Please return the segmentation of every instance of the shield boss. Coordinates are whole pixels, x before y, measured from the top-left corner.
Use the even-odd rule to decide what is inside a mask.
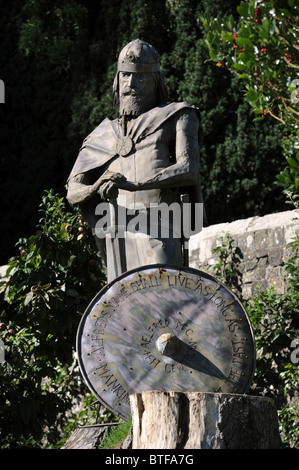
[[[126,419],[130,413],[130,394],[150,390],[187,392],[195,391],[245,394],[251,383],[255,366],[255,347],[251,325],[243,306],[234,294],[215,278],[196,269],[152,265],[142,267],[125,273],[104,287],[93,300],[82,317],[77,336],[77,352],[81,372],[89,388],[102,404],[122,418]]]
[[[124,136],[118,139],[116,150],[117,154],[121,156],[127,156],[131,151],[133,147],[133,143],[132,139],[128,136]]]

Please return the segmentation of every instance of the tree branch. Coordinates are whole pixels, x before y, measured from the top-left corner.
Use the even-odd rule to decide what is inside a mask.
[[[299,66],[296,65],[291,63],[285,56],[284,58],[283,58],[286,63],[288,67],[292,68],[299,69]]]

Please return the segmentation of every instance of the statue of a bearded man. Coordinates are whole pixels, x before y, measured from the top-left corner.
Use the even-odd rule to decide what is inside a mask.
[[[68,180],[68,188],[67,199],[71,205],[79,205],[83,216],[93,231],[99,249],[106,263],[108,282],[128,270],[151,264],[183,265],[184,248],[182,230],[182,220],[169,210],[167,222],[159,207],[176,207],[184,200],[190,204],[192,224],[197,216],[196,210],[202,203],[199,181],[199,159],[201,135],[201,127],[197,108],[185,102],[166,104],[167,95],[160,69],[160,58],[156,49],[145,41],[137,39],[126,45],[119,55],[118,68],[113,87],[114,101],[119,108],[119,117],[114,120],[105,119],[84,141]],[[99,229],[105,216],[103,208],[110,209],[111,223],[106,232]],[[163,225],[166,221],[168,232],[163,232]],[[150,212],[157,214],[155,221]]]

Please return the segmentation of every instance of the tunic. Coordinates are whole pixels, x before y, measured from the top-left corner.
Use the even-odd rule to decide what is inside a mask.
[[[170,207],[177,209],[181,194],[187,194],[192,208],[192,221],[196,216],[195,209],[198,202],[202,203],[199,174],[195,184],[183,186],[170,187],[166,184],[159,184],[153,189],[130,191],[119,189],[117,200],[109,201],[110,213],[110,227],[105,238],[105,250],[103,246],[103,233],[97,229],[102,226],[103,204],[99,195],[83,201],[77,200],[83,215],[93,231],[98,246],[102,253],[106,250],[108,282],[125,271],[148,264],[161,264],[182,265],[182,244],[181,221],[170,211],[151,219],[150,227],[150,212],[153,208]],[[128,181],[140,182],[153,178],[177,162],[177,121],[185,116],[187,120],[190,113],[197,116],[198,109],[184,102],[159,106],[135,118],[126,135],[118,119],[113,120],[105,119],[84,141],[68,180],[69,188],[78,175],[84,175],[84,184],[92,184],[107,170],[123,174]],[[201,139],[201,129],[200,124],[196,145],[192,142],[198,150],[192,158],[199,159],[199,150]],[[161,234],[163,223],[169,231]],[[188,135],[186,148],[184,151],[188,159]],[[121,216],[121,231],[119,226]]]

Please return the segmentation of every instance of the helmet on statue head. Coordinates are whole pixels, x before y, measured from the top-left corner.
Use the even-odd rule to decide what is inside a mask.
[[[124,47],[120,53],[118,60],[118,71],[124,72],[147,73],[157,72],[160,71],[160,57],[158,53],[154,47],[148,43],[142,40],[138,39],[131,42]]]
[[[162,75],[160,71],[160,57],[158,52],[152,45],[145,41],[140,39],[137,39],[127,44],[121,51],[118,58],[117,73],[115,77],[113,87],[114,103],[117,107],[119,104],[119,72],[138,73],[151,73],[155,77],[157,84],[157,88],[158,104],[160,105],[166,103],[167,99],[167,92]]]

